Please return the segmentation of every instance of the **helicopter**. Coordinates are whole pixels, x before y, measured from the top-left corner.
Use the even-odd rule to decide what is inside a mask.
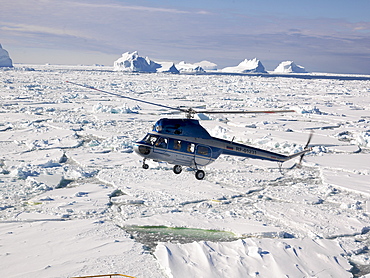
[[[241,110],[231,111],[195,110],[191,108],[172,107],[156,103],[117,94],[86,85],[76,83],[69,81],[65,81],[72,84],[101,92],[107,94],[169,109],[184,112],[186,117],[181,119],[171,118],[164,118],[160,119],[153,125],[153,129],[145,135],[143,139],[134,143],[134,150],[139,156],[143,157],[143,162],[142,167],[147,170],[150,166],[145,161],[149,159],[158,162],[166,162],[173,165],[173,173],[180,174],[185,166],[195,171],[195,178],[202,181],[205,177],[205,171],[199,168],[212,164],[220,155],[227,155],[257,159],[277,162],[281,164],[296,157],[300,157],[299,163],[295,165],[300,165],[305,154],[313,149],[309,147],[312,136],[312,132],[309,136],[307,143],[302,151],[289,155],[281,154],[228,140],[212,137],[204,127],[200,125],[199,121],[194,119],[194,115],[199,113],[210,114],[247,114],[270,113],[284,113],[295,112],[295,110],[281,110],[251,111]]]

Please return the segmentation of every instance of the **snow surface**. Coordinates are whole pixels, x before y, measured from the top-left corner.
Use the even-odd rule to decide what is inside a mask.
[[[229,73],[267,73],[261,61],[256,58],[255,58],[251,60],[246,59],[244,60],[238,65],[234,67],[227,67],[222,69],[222,72]]]
[[[283,61],[285,62],[281,62],[275,69],[274,72],[277,73],[307,73],[307,72],[304,67],[301,66],[296,64],[292,61]]]
[[[60,66],[31,66],[1,70],[0,93],[0,258],[2,263],[0,277],[64,277],[116,273],[140,277],[360,277],[370,273],[369,237],[370,221],[370,163],[370,76],[357,80],[329,77],[292,78],[239,75],[189,75],[121,73],[105,67]],[[295,109],[298,113],[243,115],[197,115],[203,125],[214,136],[288,154],[302,150],[311,131],[315,133],[311,143],[313,150],[305,156],[301,168],[291,168],[296,161],[286,162],[282,168],[271,162],[224,156],[205,168],[206,178],[201,181],[195,179],[194,172],[186,169],[179,175],[173,174],[171,165],[151,161],[149,170],[142,169],[140,159],[133,151],[133,142],[142,138],[158,118],[183,116],[160,108],[118,98],[68,84],[66,80],[91,85],[101,89],[171,106],[205,107],[212,109],[238,109],[253,110],[286,108]]]
[[[13,67],[12,61],[9,55],[8,51],[7,51],[1,47],[3,46],[0,43],[0,67]]]

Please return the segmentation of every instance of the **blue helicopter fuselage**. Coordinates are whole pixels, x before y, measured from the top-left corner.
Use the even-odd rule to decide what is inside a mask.
[[[135,152],[141,156],[156,161],[164,161],[176,165],[180,165],[192,167],[205,166],[213,162],[222,154],[274,161],[283,162],[291,158],[291,157],[241,144],[235,142],[213,137],[200,125],[198,120],[192,119],[170,119],[164,118],[157,121],[153,127],[153,130],[146,135],[142,140],[135,143],[134,148]]]

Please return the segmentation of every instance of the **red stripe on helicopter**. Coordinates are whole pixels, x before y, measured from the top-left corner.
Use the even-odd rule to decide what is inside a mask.
[[[226,146],[226,149],[233,150],[235,148],[228,146]]]

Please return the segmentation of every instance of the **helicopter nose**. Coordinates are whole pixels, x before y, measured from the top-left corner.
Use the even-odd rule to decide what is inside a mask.
[[[143,156],[143,155],[145,156],[150,154],[151,150],[152,149],[148,146],[144,145],[135,145],[134,147],[134,151],[138,154]]]

